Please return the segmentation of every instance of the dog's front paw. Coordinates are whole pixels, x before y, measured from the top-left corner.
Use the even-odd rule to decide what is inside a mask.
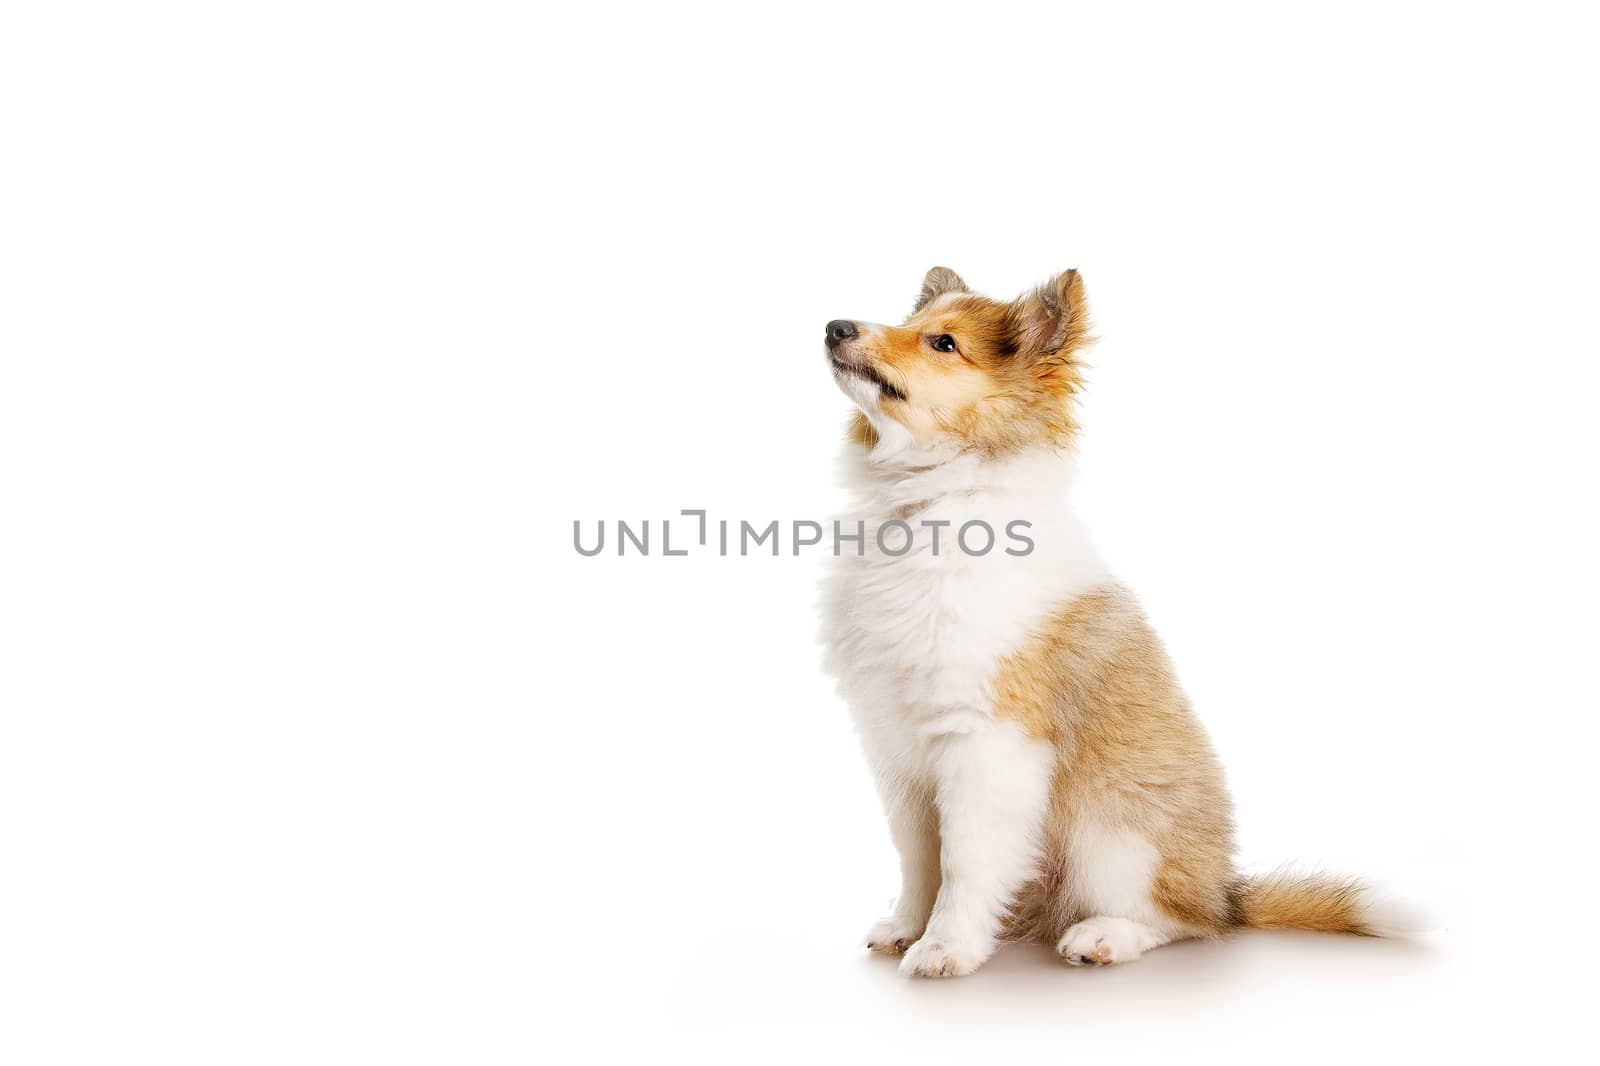
[[[900,974],[911,977],[956,977],[968,975],[976,970],[990,953],[985,947],[930,935],[916,942],[906,953],[900,965]]]
[[[868,949],[878,953],[896,955],[903,953],[919,939],[923,931],[924,925],[898,916],[892,916],[881,920],[870,929],[865,938]]]

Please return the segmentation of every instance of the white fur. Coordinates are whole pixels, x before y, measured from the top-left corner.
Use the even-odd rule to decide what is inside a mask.
[[[893,914],[877,923],[867,934],[867,944],[874,950],[889,953],[902,951],[922,936],[933,909],[940,883],[940,852],[939,829],[930,786],[908,783],[906,787],[885,795],[891,835],[900,857],[902,885]]]
[[[1160,854],[1150,842],[1135,832],[1088,822],[1074,826],[1071,845],[1070,891],[1079,912],[1091,915],[1104,915],[1130,919],[1145,925],[1160,927],[1170,924],[1151,901],[1150,888],[1155,870],[1160,861]]]
[[[902,972],[915,976],[960,976],[975,969],[993,953],[1001,922],[1016,890],[1036,872],[1039,838],[1054,762],[1054,749],[1048,742],[1030,738],[1014,723],[990,720],[966,730],[939,735],[929,746],[940,837],[940,884],[928,928],[902,961]]]
[[[1135,960],[1143,953],[1186,933],[1160,910],[1150,897],[1150,887],[1161,854],[1146,838],[1132,831],[1086,821],[1073,827],[1069,890],[1078,912],[1093,916],[1073,925],[1057,944],[1057,952],[1073,965],[1104,965]]]
[[[1402,899],[1369,886],[1362,887],[1360,906],[1363,924],[1373,935],[1393,939],[1405,939],[1438,929],[1436,923],[1411,901]]]
[[[1170,937],[1161,931],[1125,918],[1105,916],[1095,916],[1072,925],[1057,946],[1058,953],[1072,965],[1105,965],[1136,960],[1143,953],[1168,942]]]
[[[846,531],[865,521],[864,555],[845,545],[826,586],[824,632],[830,668],[837,676],[878,782],[902,859],[902,892],[894,914],[869,932],[869,940],[885,951],[926,931],[904,959],[903,972],[927,976],[967,973],[991,954],[1005,905],[1036,868],[1039,832],[1054,766],[1054,749],[994,715],[992,685],[1000,660],[1020,649],[1051,613],[1107,578],[1104,566],[1066,500],[1074,476],[1070,454],[1043,448],[995,461],[913,442],[905,430],[876,411],[876,397],[863,391],[857,398],[879,431],[880,443],[869,456],[854,446],[846,457],[847,479],[857,494],[856,507],[840,520]],[[911,524],[914,548],[900,557],[879,553],[872,533],[891,518]],[[986,521],[996,533],[996,547],[985,556],[967,556],[956,543],[959,528],[973,519]],[[1029,521],[1034,550],[1021,556],[1006,554],[1008,522]],[[945,521],[937,557],[926,521]],[[925,824],[930,803],[937,809],[938,826]],[[855,396],[851,378],[840,384]]]

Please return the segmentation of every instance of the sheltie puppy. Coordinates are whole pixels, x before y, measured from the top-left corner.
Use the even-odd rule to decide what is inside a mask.
[[[952,270],[930,269],[910,317],[899,327],[839,319],[826,326],[825,354],[836,383],[855,404],[843,461],[857,504],[839,526],[866,534],[840,552],[824,590],[827,661],[849,706],[878,784],[903,875],[894,912],[870,928],[867,948],[903,956],[901,973],[928,978],[971,974],[1006,940],[1044,940],[1074,966],[1122,963],[1178,938],[1220,935],[1235,927],[1290,928],[1379,936],[1383,929],[1360,882],[1320,877],[1242,877],[1233,866],[1234,826],[1223,770],[1137,600],[1108,574],[1068,501],[1074,478],[1074,416],[1090,322],[1079,272],[1067,271],[1009,303],[978,296]],[[983,529],[1026,531],[999,546]]]

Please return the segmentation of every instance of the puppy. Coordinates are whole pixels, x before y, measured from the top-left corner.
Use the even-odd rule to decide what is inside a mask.
[[[899,327],[839,319],[826,325],[825,352],[835,382],[856,405],[843,458],[856,504],[835,529],[847,536],[825,587],[824,643],[878,784],[903,874],[897,905],[866,936],[872,951],[903,955],[901,972],[921,978],[970,975],[1007,939],[1045,940],[1073,965],[1118,964],[1180,937],[1217,936],[1236,927],[1293,928],[1377,936],[1381,927],[1359,882],[1326,878],[1243,878],[1235,871],[1231,803],[1217,758],[1134,596],[1109,575],[1068,502],[1073,483],[1074,410],[1090,328],[1082,279],[1072,270],[1008,303],[976,295],[953,271],[929,270],[911,315]]]

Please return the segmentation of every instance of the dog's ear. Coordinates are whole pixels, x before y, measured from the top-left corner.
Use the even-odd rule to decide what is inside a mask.
[[[1069,362],[1076,351],[1089,342],[1090,323],[1082,279],[1078,271],[1074,269],[1060,274],[1014,301],[1009,310],[1009,324],[1019,352],[1027,358],[1043,362]]]
[[[913,309],[913,314],[920,311],[939,296],[948,292],[969,293],[969,288],[960,276],[948,268],[936,266],[930,269],[925,276],[921,291]]]

